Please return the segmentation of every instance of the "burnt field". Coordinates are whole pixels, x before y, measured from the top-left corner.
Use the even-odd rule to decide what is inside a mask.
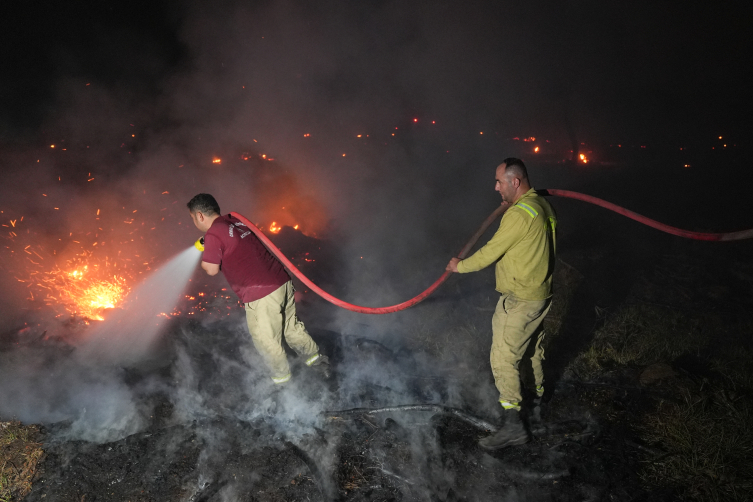
[[[27,322],[0,334],[0,382],[3,416],[2,435],[3,497],[7,500],[114,501],[367,500],[749,500],[752,493],[753,346],[753,270],[750,241],[720,243],[691,241],[668,235],[578,201],[553,199],[560,221],[553,307],[546,321],[546,403],[540,420],[525,409],[532,440],[528,444],[488,454],[476,441],[500,425],[496,391],[489,368],[490,321],[496,302],[493,271],[453,276],[433,295],[415,307],[392,315],[368,316],[342,311],[299,286],[298,313],[333,365],[333,378],[325,381],[290,353],[294,379],[283,388],[274,388],[248,336],[243,310],[231,294],[206,295],[201,307],[175,314],[147,357],[135,364],[113,364],[82,354],[79,342],[91,327],[77,318],[45,317],[45,309],[31,311]],[[744,211],[729,219],[729,205],[695,204],[705,173],[692,171],[670,190],[660,183],[645,188],[627,167],[564,170],[558,165],[540,168],[551,188],[574,187],[619,203],[640,193],[645,199],[628,207],[669,223],[701,230],[739,230],[750,226]],[[371,259],[343,268],[343,251],[337,239],[318,240],[286,227],[272,238],[318,284],[339,297],[368,305],[370,297],[404,299],[434,281],[447,260],[438,252],[419,267],[403,267],[385,277],[386,263]],[[195,276],[187,296],[223,287]],[[523,364],[522,379],[531,388],[530,365]],[[726,190],[732,201],[743,186]],[[459,249],[460,236],[446,243]]]
[[[307,2],[160,0],[85,2],[10,2],[0,43],[5,69],[0,80],[0,501],[188,501],[753,501],[753,220],[747,179],[752,155],[751,96],[744,61],[751,59],[753,3],[694,3],[680,10],[665,2]],[[213,194],[221,209],[248,217],[313,283],[345,302],[364,307],[388,307],[411,301],[434,282],[486,217],[501,205],[494,168],[511,157],[524,160],[532,186],[547,193],[557,214],[554,294],[545,326],[545,391],[540,411],[530,407],[533,375],[529,360],[523,359],[524,419],[531,441],[490,454],[477,442],[502,425],[490,364],[491,320],[498,298],[493,267],[471,274],[453,274],[419,305],[389,315],[363,315],[328,304],[295,278],[297,313],[332,364],[328,380],[288,351],[293,380],[275,388],[248,334],[244,311],[222,274],[209,277],[200,267],[200,230],[185,204],[199,193]],[[713,241],[678,238],[628,218],[632,212],[696,235]],[[490,239],[495,222],[473,250]]]
[[[3,372],[30,377],[41,401],[26,397],[29,406],[47,406],[53,419],[42,425],[39,440],[44,452],[26,500],[158,500],[163,501],[284,500],[745,500],[750,494],[751,313],[753,269],[746,259],[749,243],[694,243],[661,236],[648,243],[637,239],[646,230],[635,226],[621,237],[644,244],[625,249],[620,237],[562,253],[556,280],[556,302],[548,318],[547,403],[541,422],[528,414],[532,440],[525,445],[487,454],[475,442],[498,424],[495,391],[488,366],[489,320],[495,304],[491,273],[452,278],[437,295],[397,318],[387,336],[375,326],[376,318],[360,316],[347,333],[320,328],[337,315],[335,309],[305,292],[298,311],[333,364],[333,378],[327,382],[293,358],[294,379],[284,389],[274,389],[248,339],[242,311],[232,299],[225,300],[234,313],[224,318],[174,318],[151,358],[133,367],[83,365],[66,338],[31,327],[2,335]],[[4,380],[5,391],[15,383]]]

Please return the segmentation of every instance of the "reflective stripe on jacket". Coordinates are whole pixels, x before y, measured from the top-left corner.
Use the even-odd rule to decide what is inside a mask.
[[[478,271],[495,262],[496,290],[501,293],[511,293],[522,300],[542,300],[551,296],[556,247],[556,214],[547,200],[537,194],[532,187],[504,213],[499,228],[489,242],[468,258],[458,263],[458,272],[463,273]]]

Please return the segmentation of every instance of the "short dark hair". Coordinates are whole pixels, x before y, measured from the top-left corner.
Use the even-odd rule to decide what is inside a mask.
[[[188,209],[192,213],[200,212],[208,216],[218,215],[221,214],[219,205],[212,195],[204,193],[201,193],[194,196],[187,204]]]
[[[511,174],[516,177],[523,180],[528,180],[528,176],[527,169],[525,165],[521,159],[511,157],[503,160],[503,163],[506,165],[505,172]]]

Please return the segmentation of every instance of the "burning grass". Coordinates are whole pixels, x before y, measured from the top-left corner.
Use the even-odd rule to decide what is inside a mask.
[[[103,310],[115,308],[120,306],[129,289],[125,278],[114,274],[110,276],[99,277],[103,274],[97,274],[98,267],[91,271],[88,265],[82,265],[66,271],[57,268],[45,273],[42,280],[49,291],[45,298],[45,302],[52,305],[63,305],[71,314],[94,320],[103,320],[102,314]]]
[[[25,426],[18,422],[0,422],[0,502],[9,502],[13,500],[20,500],[31,491],[32,480],[36,472],[37,465],[43,454],[42,445],[38,441],[40,433],[36,425]]]
[[[76,244],[82,248],[65,258],[54,248],[47,247],[31,239],[39,236],[29,233],[10,237],[4,251],[8,252],[3,265],[9,270],[17,281],[25,286],[27,298],[30,306],[41,307],[40,302],[54,310],[59,316],[68,315],[89,320],[103,320],[102,314],[105,309],[120,307],[137,275],[148,269],[149,262],[143,262],[139,265],[128,267],[131,258],[113,259],[102,251],[98,251],[96,242],[89,248],[84,248],[78,240],[70,240],[69,245]]]

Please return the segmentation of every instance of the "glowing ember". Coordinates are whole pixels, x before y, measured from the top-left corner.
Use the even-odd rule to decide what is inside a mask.
[[[588,159],[587,159],[586,155],[581,153],[579,156],[580,161],[585,164],[588,163]]]
[[[281,230],[281,226],[278,226],[276,222],[273,222],[270,224],[269,231],[276,234],[277,233]]]
[[[117,307],[121,304],[129,289],[124,278],[119,276],[114,276],[110,278],[98,278],[96,271],[90,271],[88,265],[84,265],[65,272],[58,268],[46,273],[42,279],[43,284],[49,291],[45,299],[45,303],[61,305],[72,314],[95,320],[104,320],[101,314],[104,309]]]
[[[220,158],[215,158],[217,157],[213,158],[212,163],[215,164],[221,164],[221,162],[222,162]]]
[[[93,243],[91,250],[83,250],[68,259],[61,260],[55,250],[47,250],[42,244],[24,242],[13,232],[9,232],[9,245],[4,246],[9,252],[7,258],[13,265],[15,279],[26,286],[28,300],[32,302],[42,302],[57,312],[59,316],[67,314],[90,320],[102,320],[102,310],[121,306],[129,290],[129,284],[140,267],[128,267],[129,258],[120,258],[113,260],[107,257],[96,259],[94,251],[107,244],[103,241]],[[9,220],[11,228],[19,226],[24,218]],[[70,240],[70,244],[78,244],[79,240]],[[26,231],[24,237],[33,235]]]
[[[538,153],[539,152],[539,148],[537,145],[534,149],[534,153]]]

